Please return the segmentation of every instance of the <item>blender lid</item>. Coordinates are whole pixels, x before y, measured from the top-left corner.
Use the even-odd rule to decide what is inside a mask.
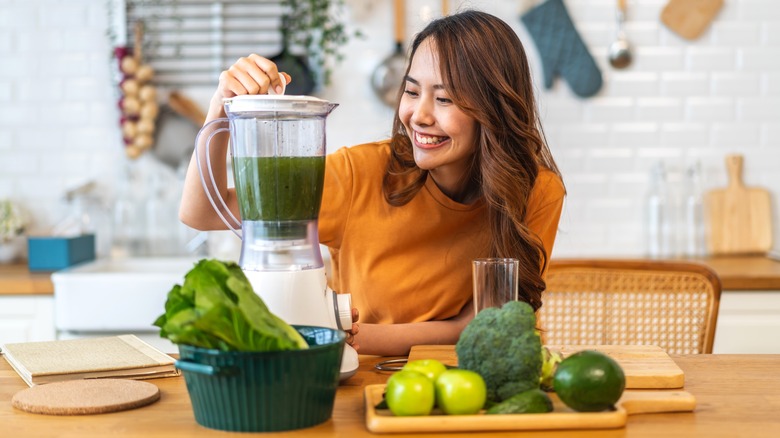
[[[287,111],[299,113],[322,114],[327,114],[337,105],[316,97],[311,96],[291,95],[265,95],[242,95],[223,99],[224,104],[229,112],[260,112],[267,111],[282,112]]]

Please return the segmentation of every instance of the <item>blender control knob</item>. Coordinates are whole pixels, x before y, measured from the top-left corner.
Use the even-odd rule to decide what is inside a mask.
[[[338,321],[339,325],[342,330],[350,330],[352,326],[352,315],[351,294],[336,294],[336,306]]]

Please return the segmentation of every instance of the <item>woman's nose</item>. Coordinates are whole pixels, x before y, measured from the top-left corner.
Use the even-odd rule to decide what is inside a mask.
[[[414,109],[412,116],[412,122],[418,125],[426,126],[434,123],[432,108],[430,103],[425,99],[420,99]]]

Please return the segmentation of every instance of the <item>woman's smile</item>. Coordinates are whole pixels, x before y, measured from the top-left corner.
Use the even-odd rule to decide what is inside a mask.
[[[436,136],[414,131],[414,146],[424,149],[432,149],[440,147],[444,145],[448,142],[450,138],[445,136]]]

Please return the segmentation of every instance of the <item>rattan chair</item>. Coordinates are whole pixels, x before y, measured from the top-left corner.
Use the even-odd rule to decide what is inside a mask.
[[[658,345],[671,354],[712,353],[721,289],[719,278],[713,270],[702,264],[684,261],[674,261],[569,259],[551,261],[546,278],[547,287],[542,296],[543,304],[539,312],[539,323],[545,343],[551,345]]]

